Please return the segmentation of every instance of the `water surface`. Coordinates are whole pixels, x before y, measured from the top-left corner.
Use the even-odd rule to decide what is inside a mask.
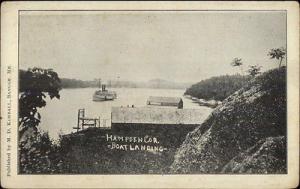
[[[60,99],[46,99],[47,103],[46,107],[39,109],[42,117],[40,126],[43,131],[48,131],[50,136],[55,139],[58,137],[58,133],[67,134],[76,131],[71,127],[76,127],[77,123],[77,117],[78,109],[83,108],[85,109],[85,113],[87,117],[98,118],[100,117],[102,125],[105,121],[107,126],[110,126],[111,107],[130,106],[134,105],[134,107],[145,107],[148,96],[159,96],[182,97],[183,101],[183,109],[203,109],[203,120],[207,117],[212,110],[211,108],[200,106],[189,99],[183,97],[184,90],[170,89],[159,89],[137,88],[123,88],[109,89],[117,92],[118,98],[113,101],[108,101],[96,102],[92,101],[92,96],[96,89],[94,88],[81,88],[79,89],[64,89],[60,91]]]

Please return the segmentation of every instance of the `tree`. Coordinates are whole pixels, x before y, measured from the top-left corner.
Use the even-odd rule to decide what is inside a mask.
[[[25,71],[20,69],[19,76],[19,119],[19,129],[20,133],[24,132],[24,129],[31,127],[35,130],[39,123],[40,123],[41,115],[38,113],[37,108],[41,108],[47,105],[45,99],[47,94],[51,99],[55,98],[60,99],[59,91],[61,90],[61,85],[60,80],[56,72],[51,69],[32,68]]]
[[[231,63],[232,66],[235,67],[240,67],[241,71],[241,73],[243,73],[242,64],[243,66],[242,59],[240,58],[234,58],[232,62]]]
[[[261,70],[261,66],[256,65],[252,65],[252,67],[251,65],[248,71],[249,75],[253,77],[254,77],[262,72],[259,71]]]
[[[19,147],[20,173],[46,173],[55,172],[57,164],[53,162],[55,151],[55,147],[49,137],[48,133],[41,133],[37,128],[40,122],[41,116],[37,110],[47,105],[45,99],[47,94],[51,99],[56,98],[60,99],[59,91],[61,88],[60,80],[56,72],[51,69],[32,68],[26,71],[22,70],[19,71],[19,120]]]
[[[277,58],[275,59],[279,60],[279,69],[281,66],[282,61],[286,54],[286,49],[282,47],[281,48],[271,49],[268,54],[268,57],[269,55],[271,59]]]

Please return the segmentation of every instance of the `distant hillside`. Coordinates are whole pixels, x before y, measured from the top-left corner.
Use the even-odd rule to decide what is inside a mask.
[[[171,167],[171,173],[198,173],[235,173],[258,174],[283,174],[287,172],[286,152],[286,132],[287,128],[286,117],[286,68],[282,68],[269,71],[256,78],[244,87],[233,94],[223,101],[211,114],[208,119],[199,126],[193,131],[189,133],[181,146],[176,152],[175,159]]]
[[[170,81],[168,81],[160,79],[154,79],[147,82],[124,81],[118,80],[110,80],[106,82],[108,88],[109,87],[118,88],[122,87],[133,88],[155,88],[176,89],[186,89],[189,85],[190,87],[190,83],[178,83]],[[62,88],[81,88],[94,87],[98,87],[99,83],[98,80],[86,81],[75,79],[61,78]]]
[[[98,85],[98,81],[94,80],[96,81],[84,81],[76,79],[61,78],[62,89],[63,88],[82,88],[93,87],[97,87]]]
[[[191,85],[191,83],[178,83],[174,82],[161,79],[155,79],[151,80],[147,81],[149,82],[144,83],[145,86],[149,88],[164,88],[181,89],[185,89]]]
[[[203,80],[193,85],[186,90],[185,95],[189,95],[193,97],[196,97],[200,99],[211,100],[215,100],[222,101],[237,90],[246,85],[250,78],[249,76],[235,75],[225,75],[223,76],[213,77],[209,79]]]

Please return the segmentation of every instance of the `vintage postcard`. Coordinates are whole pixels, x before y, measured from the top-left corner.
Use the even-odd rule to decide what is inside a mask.
[[[7,188],[259,188],[295,188],[299,181],[299,5],[295,2],[100,2],[22,2],[4,2],[1,6],[1,186]]]

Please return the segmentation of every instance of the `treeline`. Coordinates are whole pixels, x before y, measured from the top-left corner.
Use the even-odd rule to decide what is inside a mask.
[[[61,80],[62,84],[62,88],[82,88],[95,87],[99,87],[99,80],[84,81],[82,80],[74,79],[62,78]],[[107,84],[106,82],[107,87],[113,87],[117,88],[121,87],[136,88],[141,86],[143,85],[137,85],[139,84],[128,81],[119,81],[109,80]]]
[[[97,80],[91,81],[84,81],[76,79],[61,78],[61,82],[62,88],[83,88],[94,87],[98,87],[99,84]]]
[[[191,83],[178,83],[164,80],[160,79],[154,79],[146,82],[130,81],[123,81],[109,80],[106,84],[108,88],[112,88],[110,87],[117,88],[123,87],[130,88],[153,88],[174,89],[183,89],[187,88],[190,84]],[[62,88],[82,88],[95,87],[99,87],[99,82],[97,79],[89,81],[84,81],[76,79],[61,78],[61,82]]]
[[[213,77],[209,79],[203,80],[193,85],[186,90],[185,95],[189,95],[193,97],[196,97],[200,99],[211,100],[216,100],[221,101],[225,99],[227,97],[243,86],[249,81],[251,77],[250,76],[234,75],[225,75],[223,76]]]

